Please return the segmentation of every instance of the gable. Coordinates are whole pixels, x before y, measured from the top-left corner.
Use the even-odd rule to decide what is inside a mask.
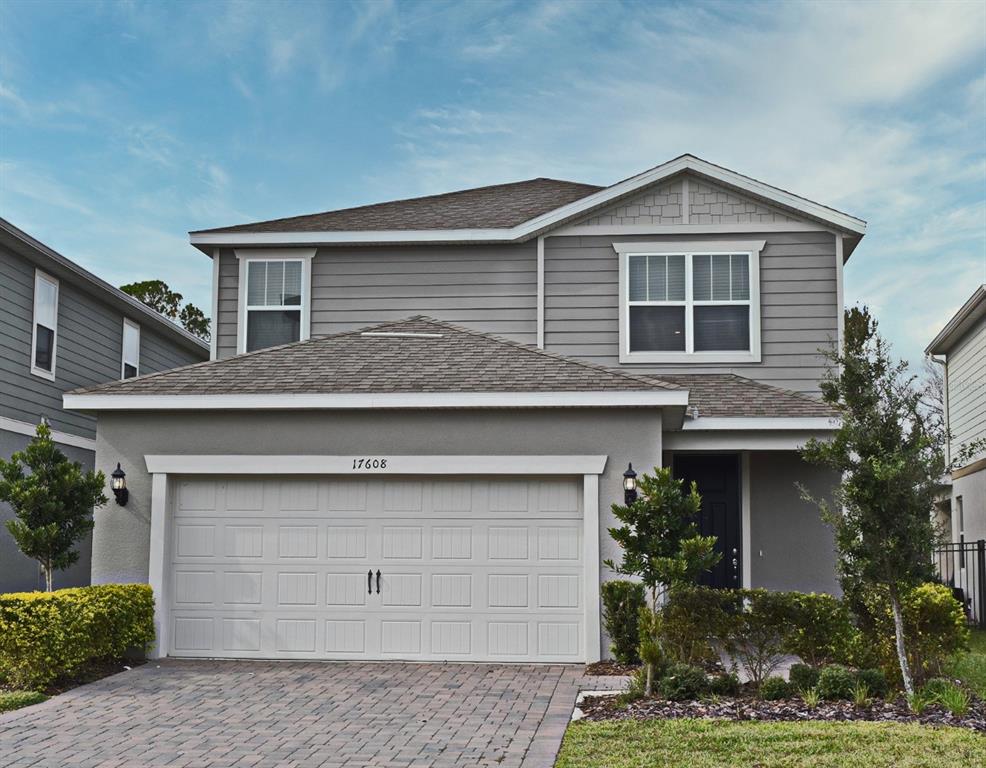
[[[676,225],[685,223],[683,212],[686,196],[688,208],[688,224],[775,223],[800,221],[778,208],[740,194],[693,174],[683,174],[669,181],[662,182],[576,223],[587,226],[644,225]],[[688,188],[685,194],[685,181]]]

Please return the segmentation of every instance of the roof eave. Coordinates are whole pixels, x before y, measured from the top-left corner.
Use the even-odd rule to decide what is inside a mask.
[[[926,355],[948,354],[954,345],[977,320],[986,314],[986,283],[978,287],[971,296],[953,316],[939,333],[924,350]]]

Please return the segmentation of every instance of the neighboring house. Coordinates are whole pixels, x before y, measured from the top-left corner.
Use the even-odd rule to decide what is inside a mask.
[[[951,436],[946,451],[946,459],[950,465],[958,462],[951,472],[951,486],[941,510],[943,521],[948,528],[951,542],[964,543],[986,539],[986,449],[960,460],[960,452],[964,446],[970,446],[986,439],[986,286],[981,284],[924,351],[930,356],[944,356],[944,368],[945,420]]]
[[[702,530],[717,536],[724,559],[706,581],[713,585],[837,591],[833,538],[795,483],[822,497],[832,490],[834,474],[802,463],[796,448],[833,431],[832,412],[817,399],[829,349],[842,337],[842,268],[866,229],[859,219],[687,155],[606,188],[542,179],[192,233],[191,242],[214,260],[213,362],[68,393],[65,407],[98,415],[97,465],[126,468],[131,502],[99,511],[94,539],[93,581],[148,580],[157,591],[158,653],[184,656],[593,661],[606,651],[600,628],[599,581],[613,577],[600,562],[619,553],[609,535],[611,503],[623,500],[624,470],[671,466],[679,477],[696,481],[703,496]]]
[[[96,440],[96,419],[91,415],[62,409],[62,392],[206,360],[209,346],[136,300],[113,287],[0,218],[0,457],[7,459],[13,452],[25,448],[41,419],[47,420],[60,450],[88,470],[94,467]],[[36,562],[22,555],[2,523],[13,515],[8,505],[0,503],[0,593],[45,587]],[[80,559],[72,568],[54,573],[55,587],[81,586],[90,582],[90,540],[82,542]]]

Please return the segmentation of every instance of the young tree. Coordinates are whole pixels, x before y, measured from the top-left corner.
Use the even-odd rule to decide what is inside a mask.
[[[183,295],[174,291],[162,280],[147,280],[120,286],[120,290],[135,298],[171,320],[176,322],[194,335],[207,341],[210,339],[210,319],[204,315],[203,311],[189,302],[182,306]]]
[[[878,334],[876,321],[865,307],[846,311],[843,351],[827,353],[834,366],[822,384],[823,399],[837,410],[841,424],[830,441],[810,440],[801,452],[806,461],[835,469],[841,477],[831,500],[813,499],[835,531],[841,581],[846,585],[860,584],[882,590],[888,596],[894,620],[896,649],[905,691],[913,694],[913,682],[907,659],[901,604],[902,594],[933,577],[931,552],[940,537],[930,513],[945,465],[933,417],[921,406],[922,393],[907,372],[907,363],[892,360],[888,343]]]
[[[695,522],[702,504],[695,482],[686,492],[683,481],[673,478],[670,468],[655,468],[653,475],[644,474],[639,478],[637,499],[629,505],[612,504],[612,513],[624,525],[609,529],[610,535],[623,551],[621,563],[605,560],[603,564],[618,574],[638,576],[649,591],[651,606],[641,611],[641,657],[646,667],[646,694],[651,695],[655,668],[665,655],[661,646],[661,622],[658,608],[668,591],[678,586],[693,583],[703,571],[711,569],[721,557],[714,549],[716,538],[700,536]]]
[[[47,591],[52,591],[52,570],[66,568],[78,560],[79,554],[73,547],[93,529],[92,508],[105,504],[107,500],[103,493],[105,478],[102,472],[83,472],[80,465],[67,459],[55,445],[49,428],[43,421],[37,428],[35,436],[24,451],[15,452],[8,461],[0,460],[0,500],[9,503],[17,519],[6,521],[6,527],[23,553],[39,562],[44,573]]]

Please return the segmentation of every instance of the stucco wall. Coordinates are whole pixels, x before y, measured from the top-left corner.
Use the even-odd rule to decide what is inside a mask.
[[[828,497],[837,479],[832,471],[804,463],[795,452],[765,451],[750,453],[750,482],[751,576],[752,586],[778,590],[819,591],[840,594],[835,568],[836,557],[833,533],[827,524],[822,521],[817,505],[801,499],[801,493],[795,483],[800,481],[814,497]]]
[[[622,474],[629,461],[640,470],[661,462],[661,418],[659,412],[628,409],[560,409],[535,411],[323,412],[182,414],[106,413],[99,416],[97,439],[97,465],[108,474],[119,460],[126,471],[130,500],[125,508],[111,503],[97,512],[94,536],[92,572],[93,583],[147,580],[151,481],[142,457],[147,454],[324,454],[328,455],[403,454],[509,455],[514,454],[606,454],[610,458],[600,481],[600,523],[601,559],[617,556],[616,547],[605,532],[614,523],[609,504],[622,499]],[[611,576],[602,568],[602,579]]]
[[[10,506],[0,502],[0,593],[44,589],[44,580],[37,562],[23,555],[3,524],[14,516]],[[78,545],[80,557],[76,564],[63,571],[56,571],[53,578],[55,588],[71,587],[88,585],[90,580],[90,559],[91,541],[89,536]],[[0,456],[7,460],[14,451],[23,450],[31,440],[29,436],[0,430]],[[59,444],[59,448],[69,459],[79,462],[85,470],[93,469],[94,455],[92,451]]]
[[[965,540],[969,542],[986,539],[986,468],[979,471],[953,480],[952,487],[952,541],[959,541],[959,536],[956,498],[962,496]]]

